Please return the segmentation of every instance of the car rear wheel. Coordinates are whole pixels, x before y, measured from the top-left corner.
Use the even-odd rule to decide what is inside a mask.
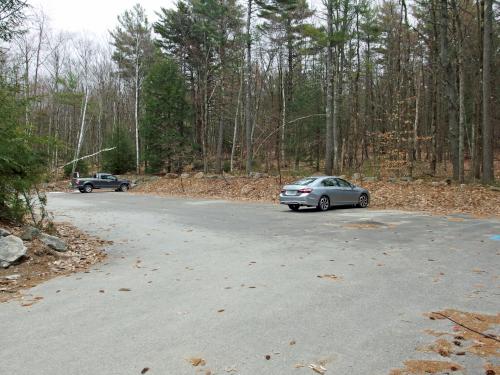
[[[321,196],[321,197],[318,202],[317,209],[323,211],[327,211],[330,207],[330,201],[328,197],[326,196]]]
[[[368,206],[369,202],[368,196],[365,194],[361,194],[359,198],[358,205],[358,206],[362,208],[366,208]]]
[[[301,207],[297,204],[289,204],[288,207],[293,211],[299,211],[299,207]]]
[[[90,193],[94,190],[93,189],[92,185],[88,184],[86,184],[83,189],[85,193]]]
[[[122,192],[124,192],[128,191],[129,188],[127,184],[122,184],[121,186],[120,184],[120,189],[118,189]]]

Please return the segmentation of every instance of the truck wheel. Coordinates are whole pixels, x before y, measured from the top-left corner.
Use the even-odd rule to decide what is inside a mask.
[[[122,192],[124,192],[128,191],[129,188],[127,184],[122,184],[121,186],[120,184],[120,189],[118,189]]]
[[[88,184],[84,185],[84,189],[83,187],[85,193],[91,193],[93,189],[92,185]]]

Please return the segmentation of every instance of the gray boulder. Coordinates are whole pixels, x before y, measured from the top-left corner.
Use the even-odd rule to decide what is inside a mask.
[[[365,177],[364,176],[363,181],[368,182],[376,182],[378,180],[377,177],[371,176],[367,177]]]
[[[63,241],[57,237],[46,234],[41,234],[40,236],[40,240],[50,248],[54,250],[59,252],[63,252],[67,251],[67,244]]]
[[[3,268],[7,268],[8,266],[16,261],[21,257],[26,255],[27,249],[24,245],[23,241],[18,237],[11,235],[4,237],[0,237],[0,263]]]
[[[5,237],[9,235],[11,235],[11,233],[9,231],[2,228],[0,228],[0,237]]]
[[[26,241],[30,241],[39,236],[41,232],[40,231],[40,230],[32,226],[28,226],[26,227],[25,227],[20,237],[21,239]]]
[[[359,173],[354,173],[352,177],[353,180],[359,180],[361,178],[361,174]]]
[[[191,177],[189,176],[192,176],[188,173],[183,173],[179,176],[184,179]]]
[[[203,177],[205,176],[203,172],[199,172],[197,173],[193,176],[193,177],[197,179],[205,178]]]

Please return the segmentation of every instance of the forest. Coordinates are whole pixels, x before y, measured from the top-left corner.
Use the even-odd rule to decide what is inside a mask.
[[[157,19],[151,23],[141,3],[123,11],[105,41],[52,29],[48,15],[23,0],[0,0],[0,210],[15,216],[24,196],[41,182],[78,172],[105,170],[112,173],[179,173],[187,171],[221,174],[249,175],[253,172],[285,175],[362,173],[371,176],[419,177],[441,176],[460,183],[470,182],[493,183],[499,169],[500,110],[499,101],[500,57],[500,7],[492,0],[325,0],[310,3],[305,0],[179,0],[174,6],[157,9]]]

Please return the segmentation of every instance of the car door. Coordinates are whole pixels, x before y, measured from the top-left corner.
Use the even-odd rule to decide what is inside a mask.
[[[325,179],[321,181],[322,191],[322,195],[326,195],[329,197],[331,205],[335,205],[339,204],[339,198],[340,198],[337,190],[337,186],[336,182],[334,178],[325,178]]]
[[[112,187],[109,185],[111,184],[110,177],[112,176],[108,175],[100,175],[99,184],[101,189],[102,188],[108,188]]]
[[[336,180],[339,186],[339,190],[340,190],[343,197],[343,204],[350,204],[357,203],[358,198],[357,196],[357,192],[355,192],[352,185],[348,182],[342,179],[338,178]]]
[[[117,177],[110,175],[108,176],[109,186],[110,188],[117,189],[119,186],[119,181]]]

